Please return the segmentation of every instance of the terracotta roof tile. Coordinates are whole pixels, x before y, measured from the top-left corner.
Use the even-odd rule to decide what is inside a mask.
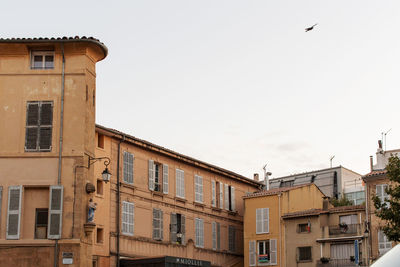
[[[330,213],[336,213],[350,211],[361,211],[365,210],[365,206],[363,205],[357,205],[353,206],[347,206],[333,207],[326,210],[320,209],[312,209],[300,211],[289,213],[284,214],[282,217],[284,219],[300,217],[311,216],[317,216],[321,214]]]
[[[313,183],[307,183],[309,184],[305,184],[289,187],[275,188],[268,190],[263,190],[251,193],[249,193],[242,198],[249,198],[262,196],[275,195],[279,193],[288,191],[302,187],[308,186],[312,184]]]
[[[374,170],[369,173],[363,176],[363,178],[378,176],[386,174],[387,171],[385,170]]]

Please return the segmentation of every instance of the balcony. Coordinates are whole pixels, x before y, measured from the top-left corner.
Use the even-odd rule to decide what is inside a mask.
[[[335,225],[329,226],[329,235],[332,236],[346,236],[357,235],[361,235],[361,225],[359,224],[337,224],[339,225]]]
[[[349,259],[330,259],[329,262],[323,263],[319,260],[318,262],[317,260],[317,267],[349,267],[364,266],[368,266],[363,263],[367,261],[362,262],[358,265],[356,265],[354,261],[352,261]]]

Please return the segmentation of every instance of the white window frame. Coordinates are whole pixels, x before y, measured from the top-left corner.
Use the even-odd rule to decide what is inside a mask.
[[[382,230],[378,230],[378,246],[379,254],[382,255],[384,254],[392,248],[392,242],[390,241],[389,240]]]
[[[269,208],[258,208],[260,209],[256,209],[256,234],[260,234],[269,233]]]
[[[195,218],[195,243],[196,247],[204,248],[204,220],[199,218]]]
[[[55,52],[53,51],[31,51],[31,69],[37,70],[54,69],[55,61]],[[45,57],[48,56],[53,56],[53,61],[52,67],[46,67],[45,64]],[[36,56],[41,56],[42,58],[41,65],[43,66],[39,67],[35,67],[35,63],[34,58]]]
[[[256,245],[256,258],[255,260],[256,264],[251,266],[264,266],[277,265],[277,239],[268,239],[266,240],[258,240],[255,245]],[[260,243],[262,242],[264,243],[264,248],[266,248],[266,246],[265,244],[268,243],[269,245],[269,250],[268,252],[270,256],[269,257],[269,262],[267,263],[259,263],[260,248],[259,243]],[[266,253],[267,253],[267,251],[263,252]]]
[[[176,169],[176,196],[180,198],[185,198],[185,186],[184,171],[179,169]]]
[[[195,183],[195,202],[202,203],[203,203],[203,177],[199,175],[195,175],[194,177]]]
[[[123,180],[125,183],[132,184],[134,183],[134,154],[131,153],[127,151],[124,151],[123,154]]]
[[[123,201],[122,203],[122,207],[121,226],[121,230],[122,234],[132,236],[134,235],[134,204],[133,202]],[[132,227],[132,231],[129,231],[130,226]],[[132,207],[132,212],[130,212],[130,208]],[[126,230],[128,231],[124,231],[124,228],[128,229]]]
[[[386,203],[387,207],[390,207],[390,203],[389,201],[385,201],[385,199],[389,200],[389,196],[385,191],[385,189],[388,188],[388,184],[377,184],[376,187],[376,197],[377,195],[381,202],[381,204]]]

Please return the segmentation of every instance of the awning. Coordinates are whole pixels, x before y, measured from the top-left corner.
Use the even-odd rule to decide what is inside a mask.
[[[194,259],[184,258],[168,256],[162,257],[147,258],[131,259],[120,259],[120,267],[134,267],[148,265],[156,267],[167,267],[165,266],[172,267],[211,267],[211,262],[207,261],[200,260]]]

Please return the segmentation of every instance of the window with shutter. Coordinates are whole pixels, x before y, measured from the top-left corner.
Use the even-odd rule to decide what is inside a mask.
[[[134,155],[126,151],[124,151],[123,156],[123,181],[130,184],[133,184],[133,178],[134,164],[133,166],[134,159]]]
[[[1,221],[2,207],[2,202],[3,188],[4,187],[0,186],[0,223]],[[1,227],[1,223],[0,225]]]
[[[170,239],[171,243],[176,243],[177,241],[177,233],[178,229],[177,224],[177,214],[173,213],[171,213],[170,216]]]
[[[185,239],[186,229],[185,216],[181,214],[180,215],[180,232],[178,227],[178,234],[181,233],[181,244],[185,245]]]
[[[256,232],[257,234],[268,233],[269,231],[269,208],[259,208],[261,209],[256,209]]]
[[[224,184],[224,189],[225,189],[224,191],[225,199],[224,203],[225,201],[224,205],[226,210],[229,210],[229,186],[228,184]]]
[[[49,212],[48,232],[47,235],[49,239],[61,239],[62,225],[62,221],[63,199],[63,186],[57,186],[50,186]]]
[[[162,240],[163,238],[163,214],[162,210],[157,209],[153,209],[153,239],[158,240]]]
[[[257,241],[257,251],[256,260],[259,266],[260,265],[276,265],[277,263],[277,240],[275,239],[270,239],[272,240],[267,240]]]
[[[379,230],[378,233],[378,243],[379,255],[383,255],[384,254],[392,248],[392,243],[387,237],[384,233],[383,231]]]
[[[249,243],[249,266],[256,266],[256,241],[254,240],[250,240]]]
[[[230,191],[230,209],[231,211],[235,211],[236,210],[235,207],[235,188],[231,186],[229,187]]]
[[[276,265],[277,263],[277,240],[275,239],[271,239],[270,242],[270,265]]]
[[[155,169],[154,162],[153,160],[149,160],[148,163],[148,170],[149,174],[148,172],[149,180],[149,190],[154,191],[154,186],[155,180],[154,175],[155,177]]]
[[[217,250],[220,250],[221,246],[220,245],[220,223],[217,222],[216,224],[217,236]]]
[[[217,183],[217,187],[219,184],[219,208],[222,209],[223,209],[223,183]]]
[[[185,198],[185,186],[184,175],[184,171],[182,170],[176,169],[176,196],[181,198]]]
[[[213,250],[216,250],[217,245],[217,241],[216,239],[217,237],[216,222],[212,222],[212,246]]]
[[[163,192],[164,194],[168,194],[169,190],[168,179],[168,172],[169,174],[168,166],[167,164],[163,164]]]
[[[204,223],[203,219],[195,218],[195,243],[197,247],[199,247],[203,248],[204,246]]]
[[[387,206],[391,206],[390,205],[389,201],[387,201],[389,197],[387,193],[386,192],[386,188],[389,186],[386,184],[379,184],[381,185],[376,185],[376,194],[381,201],[382,205],[384,203],[386,203]],[[386,198],[386,202],[385,200]]]
[[[20,222],[21,206],[22,190],[22,186],[11,186],[9,187],[8,196],[8,208],[7,223],[7,227],[6,238],[9,239],[19,239],[20,229]]]
[[[130,235],[133,236],[134,230],[134,203],[123,201],[122,204],[123,205],[122,212],[122,233],[126,235]]]
[[[229,251],[234,252],[236,251],[236,231],[235,227],[230,225],[229,228],[229,234],[228,232],[229,238],[229,242],[228,240],[229,246]]]
[[[196,175],[195,176],[195,201],[201,203],[203,203],[203,180],[202,176]]]
[[[26,123],[25,150],[25,151],[29,152],[42,151],[51,151],[52,139],[52,132],[53,110],[53,101],[33,101],[31,102],[27,102]]]
[[[211,206],[214,207],[216,207],[216,184],[215,180],[213,180],[211,181],[212,193]]]

